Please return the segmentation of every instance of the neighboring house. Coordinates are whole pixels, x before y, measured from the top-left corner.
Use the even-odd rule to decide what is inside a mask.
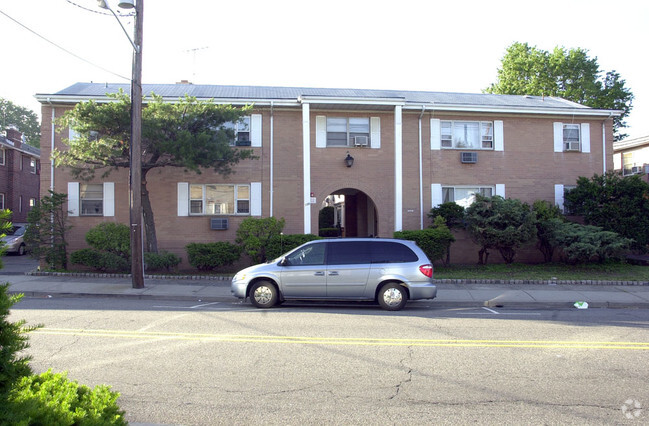
[[[649,172],[649,135],[641,137],[614,142],[613,146],[614,154],[614,169],[622,171],[623,175],[642,174],[645,181]]]
[[[34,206],[39,199],[40,191],[40,150],[24,143],[22,134],[17,128],[10,126],[0,136],[0,209],[10,209],[13,213],[11,221],[17,223],[26,223],[29,210]]]
[[[178,168],[160,169],[148,174],[148,187],[155,217],[159,249],[171,250],[186,259],[185,246],[188,242],[234,241],[236,229],[245,217],[271,217],[286,218],[284,233],[318,233],[318,213],[324,202],[334,195],[345,235],[391,237],[394,231],[429,227],[428,210],[448,200],[468,206],[476,193],[521,199],[529,204],[540,198],[563,206],[564,190],[574,185],[579,176],[591,176],[613,168],[612,118],[619,111],[597,110],[558,98],[548,97],[377,90],[168,84],[143,86],[144,95],[155,93],[172,102],[186,95],[232,105],[255,104],[252,114],[238,127],[235,144],[250,147],[258,158],[244,161],[234,168],[237,172],[226,178],[205,169],[201,175]],[[61,139],[71,137],[68,128],[58,128],[53,132],[52,123],[80,101],[108,102],[106,93],[129,92],[129,84],[78,83],[56,93],[36,95],[42,105],[42,149],[48,172],[41,174],[43,193],[49,189],[68,195],[73,230],[68,239],[72,250],[85,247],[84,234],[102,221],[129,223],[128,170],[113,172],[106,180],[76,181],[66,169],[52,168],[49,160],[52,147],[65,148]],[[475,262],[477,252],[464,235],[454,247],[453,262]]]

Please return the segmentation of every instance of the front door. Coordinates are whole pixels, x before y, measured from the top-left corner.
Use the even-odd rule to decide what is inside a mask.
[[[316,242],[305,246],[294,252],[289,254],[286,258],[280,274],[283,295],[287,298],[298,298],[321,297],[326,296],[326,281],[325,252],[326,244],[323,242]]]

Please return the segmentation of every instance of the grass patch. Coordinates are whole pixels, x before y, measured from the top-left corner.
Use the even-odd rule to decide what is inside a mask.
[[[622,263],[591,264],[571,265],[556,263],[531,265],[529,264],[512,264],[464,265],[439,266],[435,268],[434,279],[492,279],[549,280],[553,279],[562,280],[594,280],[617,281],[649,281],[649,267]]]

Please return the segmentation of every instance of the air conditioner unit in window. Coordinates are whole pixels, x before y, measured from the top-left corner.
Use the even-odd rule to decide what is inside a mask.
[[[478,156],[478,152],[462,152],[460,153],[461,157],[461,163],[469,164],[473,164],[477,163]]]
[[[632,174],[638,174],[643,173],[643,167],[639,166],[635,166],[633,167],[632,168]]]
[[[215,230],[227,230],[228,228],[229,223],[228,218],[211,218],[210,221],[210,229]]]
[[[354,136],[353,139],[354,146],[367,146],[368,144],[368,136]]]

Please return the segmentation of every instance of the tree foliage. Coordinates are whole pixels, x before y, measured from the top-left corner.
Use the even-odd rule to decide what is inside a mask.
[[[515,199],[505,199],[499,196],[487,197],[476,194],[476,201],[466,209],[466,216],[467,228],[473,240],[480,246],[479,255],[479,264],[486,264],[490,249],[497,249],[506,263],[512,263],[516,253],[516,249],[535,238],[535,214],[527,204]]]
[[[222,175],[233,173],[233,165],[244,159],[253,158],[252,151],[231,147],[230,143],[234,138],[233,130],[223,124],[237,121],[243,116],[250,113],[251,107],[237,108],[227,105],[219,105],[211,101],[201,101],[188,96],[173,103],[163,101],[162,96],[152,95],[142,112],[142,201],[147,251],[157,253],[157,242],[154,217],[147,188],[147,173],[152,169],[164,167],[178,167],[200,174],[203,169],[211,169]],[[130,114],[131,104],[129,96],[122,92],[110,96],[113,102],[101,103],[93,101],[79,103],[58,121],[59,126],[72,128],[78,136],[71,140],[65,140],[67,150],[54,150],[52,156],[56,166],[68,167],[74,176],[83,180],[90,180],[99,175],[103,179],[113,171],[130,167],[129,149],[130,143]]]
[[[544,262],[551,262],[555,251],[561,244],[559,239],[565,219],[560,208],[546,201],[539,200],[533,203],[532,209],[535,213],[536,217],[537,244],[537,248],[540,250],[544,257]]]
[[[13,125],[19,129],[27,139],[27,144],[40,149],[40,125],[37,114],[33,111],[15,104],[8,100],[0,97],[0,121],[3,129],[11,125]]]
[[[608,172],[600,176],[596,174],[590,179],[581,176],[577,181],[577,186],[566,193],[565,198],[566,207],[576,215],[582,215],[586,224],[598,226],[608,231],[618,232],[621,236],[634,240],[632,248],[645,252],[649,251],[649,184],[645,182],[637,175],[623,177],[619,172]]]
[[[57,193],[49,190],[49,195],[42,197],[29,212],[27,217],[29,224],[24,237],[26,245],[32,256],[44,262],[54,269],[67,269],[67,248],[66,233],[72,228],[67,223],[68,216],[67,205],[67,194]]]
[[[426,255],[431,261],[440,260],[444,261],[450,248],[450,246],[455,240],[455,238],[449,229],[442,217],[438,215],[432,227],[421,230],[401,231],[397,231],[393,233],[394,238],[410,240],[415,241],[418,246],[423,250]]]
[[[616,140],[624,139],[627,135],[621,132],[626,125],[625,119],[630,113],[634,96],[630,90],[625,87],[625,80],[615,71],[601,71],[596,58],[589,58],[587,50],[576,48],[568,50],[562,47],[557,47],[551,52],[539,49],[526,43],[515,42],[507,48],[506,53],[502,60],[502,68],[498,69],[498,80],[485,90],[488,93],[541,96],[557,96],[592,108],[622,110],[621,117],[613,117],[613,128]]]
[[[628,238],[621,237],[618,233],[610,231],[606,231],[599,227],[568,222],[564,222],[558,226],[558,231],[556,234],[558,245],[562,247],[563,260],[571,264],[580,263],[584,263],[595,260],[601,263],[609,259],[619,259],[624,251],[627,250],[631,242]]]

